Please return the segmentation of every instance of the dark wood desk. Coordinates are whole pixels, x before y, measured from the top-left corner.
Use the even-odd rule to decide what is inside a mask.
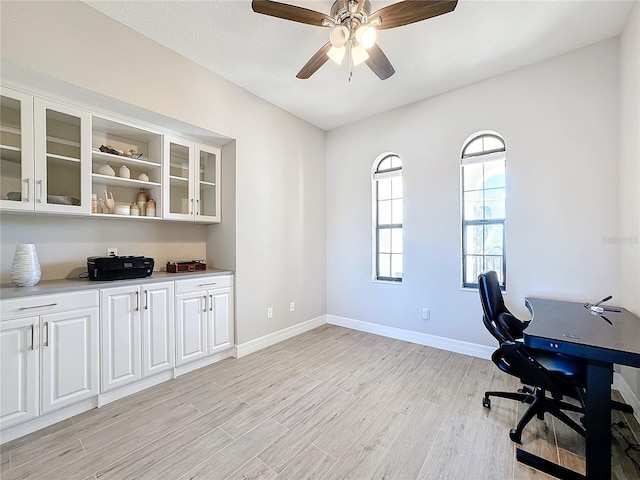
[[[613,375],[613,364],[620,364],[640,368],[640,318],[623,308],[617,313],[605,311],[602,315],[593,314],[581,303],[531,298],[526,298],[526,304],[534,317],[524,333],[524,343],[528,346],[583,358],[587,360],[585,411],[586,445],[586,478],[601,480],[611,477],[611,386]],[[585,478],[576,473],[517,449],[517,459],[523,462],[560,478]]]

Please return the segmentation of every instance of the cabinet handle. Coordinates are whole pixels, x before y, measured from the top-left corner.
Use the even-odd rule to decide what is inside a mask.
[[[209,311],[213,311],[213,295],[209,295],[210,301]]]
[[[145,290],[145,302],[144,309],[147,310],[148,310],[148,302],[149,304],[148,297],[148,290]]]
[[[139,291],[137,291],[135,292],[136,300],[136,304],[135,311],[139,311],[140,310],[139,305]]]
[[[207,297],[205,294],[204,299],[204,312],[208,311],[207,310]]]
[[[195,209],[196,215],[198,215],[200,214],[199,200],[198,198],[196,201],[196,211]]]
[[[26,193],[23,199],[23,201],[27,202],[31,201],[29,200],[30,192],[30,180],[31,179],[27,178],[23,181],[26,185]]]
[[[31,309],[49,307],[55,306],[58,304],[56,303],[52,303],[50,304],[46,304],[33,306],[25,307],[20,307],[19,310],[27,310]]]
[[[211,282],[213,283],[209,283],[199,284],[199,287],[204,287],[209,286],[216,285],[216,282]]]
[[[33,324],[30,326],[31,332],[31,350],[34,350],[34,332],[35,328]]]
[[[194,198],[190,199],[191,204],[191,208],[190,215],[194,214],[193,213],[193,206],[194,200],[192,199]]]
[[[49,327],[48,323],[50,322],[45,322],[44,325],[45,330],[46,330],[44,343],[43,345],[44,347],[48,347],[49,345]]]
[[[43,180],[39,180],[36,182],[39,186],[39,195],[37,199],[38,203],[42,203],[42,198],[43,184]]]

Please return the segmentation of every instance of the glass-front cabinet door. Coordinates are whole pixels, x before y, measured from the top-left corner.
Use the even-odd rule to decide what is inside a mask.
[[[221,152],[220,148],[190,142],[186,140],[164,135],[164,155],[163,214],[164,218],[211,223],[220,222],[220,178]]]
[[[193,182],[192,182],[194,163],[194,145],[181,139],[164,136],[164,164],[165,178],[163,195],[164,203],[164,217],[169,218],[187,220],[193,220],[195,204]]]
[[[220,177],[221,173],[220,168],[220,154],[221,152],[219,148],[198,144],[196,147],[196,158],[198,162],[195,182],[196,204],[195,212],[196,214],[196,221],[220,222]]]
[[[58,212],[86,214],[90,212],[91,187],[90,182],[90,145],[91,139],[90,114],[84,111],[37,98],[34,101],[35,131],[35,210]]]
[[[23,93],[6,88],[0,86],[0,208],[18,210],[34,210],[34,188],[35,184],[34,173],[33,116],[33,97]]]

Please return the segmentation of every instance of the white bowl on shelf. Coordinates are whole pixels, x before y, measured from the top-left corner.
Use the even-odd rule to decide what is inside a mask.
[[[128,204],[116,204],[115,209],[115,213],[118,215],[122,215],[129,216],[130,214],[130,205]]]

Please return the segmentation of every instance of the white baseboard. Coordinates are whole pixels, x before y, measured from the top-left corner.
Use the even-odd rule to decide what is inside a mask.
[[[325,314],[321,316],[264,336],[251,341],[236,345],[235,351],[237,359],[239,358],[295,336],[318,327],[327,323]]]
[[[477,357],[489,360],[495,348],[483,345],[417,332],[407,330],[333,315],[327,315],[327,323],[366,332],[437,348],[458,353]]]
[[[626,381],[623,376],[619,373],[615,371],[613,382],[613,388],[618,390],[622,396],[625,402],[631,406],[634,410],[634,416],[640,424],[640,401]]]
[[[93,397],[81,401],[72,405],[39,416],[27,421],[5,428],[0,431],[0,444],[3,444],[54,424],[72,417],[79,414],[97,407],[97,397]]]

